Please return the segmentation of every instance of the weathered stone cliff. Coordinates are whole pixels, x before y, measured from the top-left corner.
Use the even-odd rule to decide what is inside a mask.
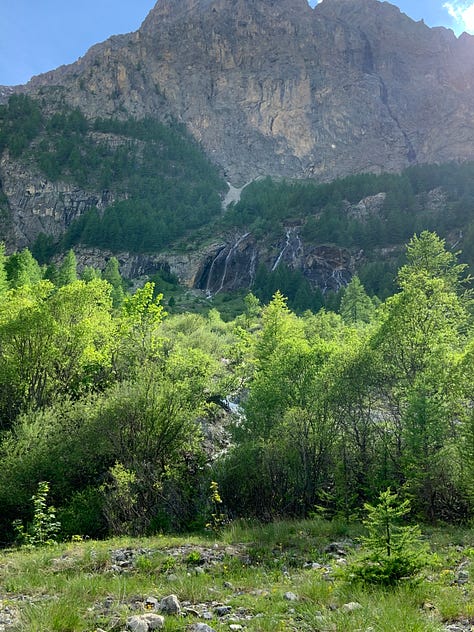
[[[137,32],[113,37],[93,47],[78,61],[32,79],[26,86],[0,89],[0,102],[16,90],[40,97],[45,112],[53,112],[64,103],[80,108],[88,117],[153,117],[165,121],[171,118],[182,121],[236,188],[261,175],[312,177],[323,180],[361,172],[399,171],[411,164],[474,159],[474,38],[465,34],[457,39],[451,31],[412,21],[392,5],[376,0],[323,0],[312,10],[305,0],[159,0]],[[238,235],[220,236],[208,248],[184,255],[119,256],[125,276],[148,274],[167,266],[187,284],[212,294],[251,284],[258,262],[271,269],[283,262],[302,271],[313,284],[325,289],[337,289],[348,281],[355,265],[348,252],[328,246],[301,244],[296,228],[289,228],[279,243],[262,245],[243,231]],[[103,209],[117,198],[114,191],[84,190],[64,181],[49,182],[36,168],[10,158],[7,150],[0,158],[0,192],[10,211],[10,225],[4,226],[0,207],[0,237],[11,248],[30,245],[41,231],[58,237],[74,219],[92,207]],[[384,199],[382,193],[347,209],[348,217],[369,218],[378,212]]]
[[[50,103],[63,99],[92,115],[174,116],[183,121],[216,162],[224,167],[232,184],[241,184],[261,174],[293,176],[313,175],[325,179],[358,172],[390,170],[397,171],[415,162],[433,162],[471,158],[474,154],[474,123],[472,106],[474,93],[474,38],[465,34],[458,39],[445,28],[430,29],[424,23],[412,21],[392,5],[376,0],[323,0],[312,10],[305,0],[159,0],[137,33],[114,37],[94,47],[76,63],[35,78],[25,88],[32,93],[42,92]]]

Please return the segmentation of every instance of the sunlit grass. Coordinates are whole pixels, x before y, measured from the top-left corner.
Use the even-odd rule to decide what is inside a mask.
[[[201,612],[206,607],[211,613],[216,602],[228,605],[248,632],[301,632],[318,630],[354,632],[371,628],[376,632],[440,632],[447,623],[466,618],[474,622],[474,593],[472,581],[460,585],[455,581],[461,564],[470,565],[474,560],[473,530],[432,530],[428,535],[431,546],[436,552],[418,582],[387,589],[367,588],[350,584],[341,569],[324,550],[329,542],[357,538],[360,528],[318,519],[310,521],[279,522],[269,525],[237,523],[230,526],[218,539],[208,536],[117,539],[100,542],[90,541],[62,544],[42,549],[4,552],[0,557],[0,583],[5,596],[21,614],[16,632],[83,632],[100,628],[108,630],[125,628],[127,617],[144,611],[144,599],[152,596],[158,599],[172,593]],[[111,551],[128,548],[137,551],[133,564],[120,573],[113,570]],[[194,614],[191,618],[167,616],[165,628],[168,632],[183,631],[190,622],[203,620]],[[217,632],[229,629],[230,621],[214,614],[209,624]],[[358,605],[353,611],[346,611],[345,604],[356,601]],[[298,597],[293,602],[284,595],[291,591]],[[310,562],[321,563],[321,568],[312,568]]]

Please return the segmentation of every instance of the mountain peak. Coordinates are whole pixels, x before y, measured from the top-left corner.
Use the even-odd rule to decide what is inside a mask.
[[[311,10],[306,0],[258,0],[258,3],[253,0],[159,0],[150,12],[140,29],[146,34],[156,30],[162,22],[180,21],[211,13],[216,17],[221,12],[239,14],[246,12],[250,15],[256,12],[260,13],[269,9],[273,12],[285,13],[307,12]]]
[[[172,117],[183,123],[216,163],[222,166],[229,181],[236,185],[261,175],[301,177],[309,175],[324,180],[359,172],[398,171],[411,164],[474,158],[474,127],[471,114],[474,97],[474,38],[458,39],[447,29],[431,29],[422,22],[415,22],[391,4],[377,0],[323,0],[312,10],[306,0],[159,0],[137,32],[99,44],[75,65],[38,78],[27,87],[32,92],[50,89],[51,98],[62,99],[92,116]]]

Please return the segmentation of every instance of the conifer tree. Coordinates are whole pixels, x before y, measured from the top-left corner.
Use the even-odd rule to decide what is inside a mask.
[[[72,283],[77,280],[77,260],[74,252],[71,248],[67,254],[58,270],[57,277],[57,285],[61,287]]]
[[[6,258],[5,253],[5,249],[4,244],[0,243],[0,295],[8,289],[8,284],[7,275],[5,267]]]

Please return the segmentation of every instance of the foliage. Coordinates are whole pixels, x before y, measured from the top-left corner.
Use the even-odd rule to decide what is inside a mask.
[[[5,266],[6,258],[5,253],[5,249],[4,244],[0,243],[0,295],[4,293],[8,288],[7,272]]]
[[[210,480],[214,481],[231,517],[305,517],[317,511],[349,520],[367,503],[373,504],[382,488],[403,489],[412,499],[412,512],[419,520],[461,522],[472,518],[473,372],[472,303],[466,268],[437,235],[424,232],[409,241],[406,259],[397,276],[398,292],[376,306],[356,277],[341,298],[341,315],[325,309],[296,315],[280,291],[263,307],[253,294],[241,299],[242,314],[226,323],[214,307],[205,314],[165,314],[162,292],[174,287],[174,279],[164,270],[155,280],[126,295],[116,258],[111,257],[102,275],[90,268],[77,281],[72,251],[59,267],[41,270],[29,252],[4,259],[9,281],[0,301],[0,420],[2,425],[0,467],[0,534],[5,542],[12,541],[11,521],[29,519],[29,500],[39,481],[50,481],[65,535],[100,536],[113,532],[139,534],[174,529],[203,529],[208,518]],[[215,499],[212,512],[218,520],[223,513]]]
[[[33,518],[31,523],[26,530],[20,520],[14,521],[14,526],[17,536],[17,542],[21,545],[32,547],[54,544],[56,540],[60,528],[60,524],[56,519],[56,509],[52,506],[47,506],[47,497],[49,490],[49,483],[45,481],[38,482],[37,492],[32,496],[33,508]]]
[[[99,386],[104,379],[111,364],[115,327],[111,318],[110,287],[107,283],[97,280],[90,283],[77,281],[56,289],[49,281],[42,281],[33,287],[23,286],[6,293],[0,307],[0,356],[1,360],[0,379],[0,409],[2,416],[3,427],[7,427],[18,413],[32,407],[42,407],[50,403],[59,395],[77,395]]]
[[[110,192],[111,202],[103,212],[93,207],[73,221],[62,241],[62,249],[68,249],[79,243],[117,251],[147,252],[160,250],[171,242],[183,236],[187,230],[207,224],[220,214],[221,206],[219,196],[226,186],[220,175],[182,125],[172,122],[167,125],[151,119],[118,121],[102,119],[88,120],[80,110],[61,106],[52,114],[42,115],[39,102],[26,95],[13,95],[6,106],[0,106],[0,155],[7,147],[12,158],[30,160],[50,181],[67,180],[84,189]],[[35,244],[35,254],[43,263],[52,253],[53,249],[49,237],[42,235]]]
[[[217,535],[221,532],[227,522],[227,517],[222,511],[221,507],[223,502],[220,495],[217,481],[211,481],[209,488],[210,497],[209,499],[211,507],[210,514],[210,519],[208,523],[207,522],[205,527]]]
[[[155,594],[169,595],[171,582],[181,603],[204,603],[210,591],[216,603],[231,604],[235,612],[245,612],[245,627],[250,632],[282,632],[291,628],[300,630],[335,629],[351,632],[372,627],[382,631],[437,632],[450,623],[472,618],[471,581],[460,587],[455,580],[459,563],[472,563],[472,550],[465,544],[472,541],[472,530],[447,528],[428,531],[438,562],[423,573],[420,582],[399,583],[391,588],[360,584],[350,585],[338,574],[329,570],[322,552],[329,543],[357,536],[358,526],[319,520],[304,521],[300,520],[259,524],[240,521],[227,527],[219,538],[186,534],[181,537],[162,535],[137,540],[127,537],[103,541],[89,540],[61,542],[53,548],[19,549],[5,552],[0,569],[0,581],[19,618],[17,628],[24,630],[47,630],[66,631],[125,628],[127,619],[137,613],[137,596],[142,600],[149,595],[151,583]],[[134,562],[127,570],[126,578],[114,568],[114,556],[123,550]],[[165,626],[171,632],[177,632],[184,627],[181,617],[167,616]],[[215,619],[212,626],[217,630],[228,630],[228,623]],[[321,563],[322,569],[308,568],[308,559]],[[292,591],[299,599],[289,603],[285,594]],[[346,603],[358,603],[358,609],[347,611]],[[213,565],[205,563],[211,557]]]
[[[367,512],[367,517],[363,522],[367,529],[367,535],[362,537],[363,553],[351,563],[347,570],[348,576],[352,581],[390,586],[402,580],[413,578],[427,561],[426,549],[421,542],[421,531],[418,525],[399,525],[400,520],[410,512],[410,505],[408,499],[402,502],[398,500],[398,494],[394,493],[389,488],[379,494],[378,503],[374,506],[368,503],[363,506]]]

